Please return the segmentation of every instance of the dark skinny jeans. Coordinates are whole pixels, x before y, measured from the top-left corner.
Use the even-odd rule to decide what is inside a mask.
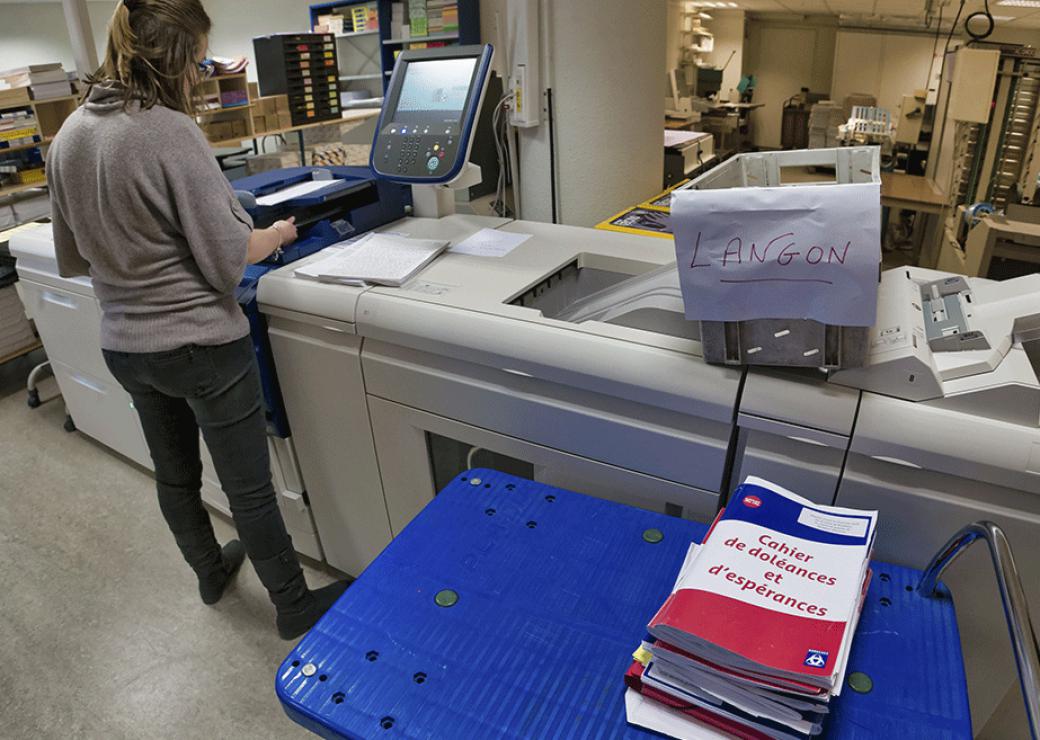
[[[150,353],[103,352],[111,373],[133,398],[153,461],[161,511],[186,561],[201,576],[211,573],[222,564],[208,513],[201,501],[200,430],[208,448],[243,545],[253,562],[275,556],[291,547],[271,481],[270,463],[257,366],[249,336],[221,346],[187,345],[174,350]]]

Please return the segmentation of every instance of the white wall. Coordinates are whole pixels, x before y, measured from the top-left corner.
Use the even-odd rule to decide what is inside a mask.
[[[723,99],[728,97],[730,89],[736,87],[741,78],[744,53],[745,29],[745,12],[740,10],[722,10],[710,9],[711,20],[704,20],[703,24],[714,36],[714,49],[712,53],[704,55],[705,60],[714,67],[719,68],[726,64],[731,52],[735,52],[724,72],[721,91]],[[681,36],[680,32],[684,0],[668,0],[666,11],[666,22],[664,75],[661,80],[666,96],[671,94],[666,82],[666,74],[679,65]]]
[[[747,38],[744,49],[743,73],[755,75],[756,85],[753,101],[766,104],[753,112],[751,118],[753,142],[757,146],[779,148],[783,102],[806,87],[815,92],[829,93],[831,87],[836,31],[835,19],[790,18],[792,19],[760,17],[747,20]]]
[[[729,11],[711,10],[712,20],[704,22],[714,36],[714,48],[712,53],[704,56],[713,67],[720,68],[726,65],[723,75],[720,97],[724,99],[730,98],[730,91],[736,88],[741,80],[744,55],[745,35],[745,11]],[[738,99],[735,92],[731,99]]]
[[[309,31],[309,7],[312,3],[305,0],[204,0],[204,5],[212,21],[213,26],[210,37],[210,51],[217,56],[247,56],[251,60],[247,72],[249,80],[256,80],[256,72],[252,41],[253,37],[283,32]]]
[[[307,30],[309,22],[308,8],[311,3],[306,0],[250,0],[246,2],[231,0],[211,0],[203,3],[213,23],[209,46],[213,53],[222,56],[247,55],[251,61],[249,72],[250,79],[256,79],[252,50],[252,37],[278,32]],[[60,61],[67,70],[73,70],[75,65],[60,2],[40,2],[36,3],[0,3],[0,70],[36,63]],[[103,57],[108,19],[115,7],[115,2],[89,2],[88,7],[93,31],[98,47],[99,60]]]
[[[41,3],[0,3],[0,70],[41,63],[61,62],[67,71],[75,69],[72,47],[67,31],[60,2],[45,2]],[[115,4],[114,2],[88,2],[88,10],[100,58],[103,52],[107,21]]]
[[[894,120],[898,118],[899,107],[903,94],[910,94],[919,89],[927,89],[934,40],[931,36],[905,34],[846,31],[837,32],[831,92],[831,98],[840,103],[851,93],[864,93],[872,95],[877,99],[877,105],[890,111]]]
[[[665,3],[622,0],[541,0],[542,87],[552,87],[555,113],[556,155],[559,211],[557,220],[566,224],[590,226],[660,190],[663,167],[661,78],[664,61],[665,33]],[[523,218],[548,222],[551,218],[548,126],[544,124],[521,132],[520,161]]]

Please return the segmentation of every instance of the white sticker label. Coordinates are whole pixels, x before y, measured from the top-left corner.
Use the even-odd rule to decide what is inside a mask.
[[[868,520],[864,518],[837,516],[823,513],[804,507],[797,518],[799,523],[818,530],[834,534],[856,537],[864,537],[867,531]]]

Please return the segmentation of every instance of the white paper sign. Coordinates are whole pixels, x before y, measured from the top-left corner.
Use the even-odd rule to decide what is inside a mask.
[[[875,323],[880,257],[880,186],[877,182],[837,185],[690,190],[674,191],[671,204],[671,219],[686,317],[692,320],[727,321],[762,319],[811,319],[830,324],[868,327]]]

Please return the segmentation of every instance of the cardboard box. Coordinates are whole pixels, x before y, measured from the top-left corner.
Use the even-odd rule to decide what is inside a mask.
[[[293,125],[292,118],[291,114],[287,111],[283,112],[279,111],[277,118],[278,118],[278,128],[288,128]]]
[[[248,82],[248,92],[250,100],[255,100],[260,98],[258,83],[256,82]]]
[[[253,115],[253,129],[255,134],[260,134],[268,130],[267,121],[266,123],[267,118],[262,115]]]
[[[234,135],[231,122],[225,121],[213,121],[204,126],[204,130],[208,139],[212,141],[220,141],[231,138]]]
[[[276,113],[278,114],[289,113],[289,104],[288,95],[282,94],[283,95],[270,96],[275,99]]]
[[[277,116],[278,112],[278,98],[283,96],[267,96],[260,99],[260,113],[264,115],[272,115]]]
[[[249,157],[246,160],[247,173],[251,175],[276,169],[299,166],[300,162],[298,152],[294,151],[281,151],[283,152],[267,153]]]

